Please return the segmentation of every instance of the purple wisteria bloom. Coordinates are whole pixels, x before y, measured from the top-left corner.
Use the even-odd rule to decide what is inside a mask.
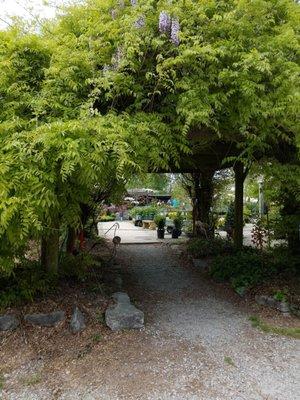
[[[166,11],[162,11],[159,16],[159,32],[162,33],[166,33],[166,34],[170,33],[171,25],[172,21],[170,16]]]
[[[145,25],[145,18],[143,15],[141,16],[135,21],[134,26],[135,28],[139,29],[144,27]]]
[[[103,67],[103,72],[106,72],[111,70],[111,66],[110,66],[107,64],[106,63]]]
[[[111,16],[114,21],[117,17],[117,10],[116,9],[112,9],[111,12]]]
[[[173,18],[171,24],[171,32],[170,39],[173,44],[177,46],[180,44],[179,34],[180,30],[180,26],[179,22],[177,18]]]

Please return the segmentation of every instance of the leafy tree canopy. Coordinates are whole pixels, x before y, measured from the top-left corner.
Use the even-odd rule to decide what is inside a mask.
[[[104,186],[113,181],[122,182],[134,172],[159,169],[165,170],[171,165],[179,165],[179,154],[188,154],[186,135],[190,130],[207,131],[214,137],[224,140],[235,140],[249,155],[258,149],[263,150],[279,140],[298,141],[299,116],[299,6],[290,0],[204,0],[200,1],[186,0],[171,1],[137,0],[126,1],[100,0],[87,0],[65,10],[56,20],[45,23],[34,32],[24,32],[24,25],[16,25],[0,34],[0,229],[1,243],[15,243],[17,237],[21,241],[33,235],[46,234],[53,221],[58,219],[60,224],[79,225],[80,203],[89,203],[91,190],[97,185]]]

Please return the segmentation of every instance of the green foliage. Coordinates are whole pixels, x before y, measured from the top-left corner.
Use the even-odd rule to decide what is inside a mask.
[[[148,174],[135,176],[129,179],[128,183],[126,185],[127,188],[147,188],[159,191],[160,192],[167,192],[169,184],[169,178],[167,174],[154,173],[150,173]]]
[[[95,343],[95,344],[100,342],[103,338],[101,334],[99,333],[94,333],[91,338],[92,342]]]
[[[260,250],[264,250],[263,249],[268,241],[268,232],[263,225],[261,220],[257,220],[253,227],[251,231],[251,240],[255,247],[256,247]]]
[[[157,226],[157,228],[161,230],[164,229],[166,222],[166,218],[162,215],[159,214],[155,216],[154,221]]]
[[[224,362],[229,365],[232,366],[236,367],[235,366],[235,363],[233,361],[231,357],[227,356],[224,357]]]
[[[255,316],[252,316],[249,318],[251,322],[253,327],[258,328],[264,332],[268,333],[272,333],[284,336],[291,337],[298,339],[300,339],[300,328],[272,326],[262,321],[259,317]]]
[[[234,288],[247,287],[253,287],[277,275],[295,276],[295,274],[299,273],[300,262],[298,257],[291,255],[288,250],[266,251],[259,251],[253,248],[245,248],[241,251],[227,256],[218,256],[212,261],[211,272],[212,277],[219,281],[229,281]]]
[[[42,382],[42,377],[40,373],[35,373],[28,376],[23,377],[22,382],[24,385],[29,386],[34,386]]]
[[[225,240],[220,238],[209,239],[201,238],[194,238],[189,241],[187,248],[189,253],[192,254],[194,258],[202,258],[212,256],[216,256],[222,254],[227,254],[233,252],[233,248],[232,244]]]
[[[285,291],[278,291],[274,294],[274,298],[279,301],[286,301],[287,297]]]
[[[228,208],[225,219],[225,230],[229,229],[234,227],[234,204],[235,203],[231,202],[228,207]]]
[[[180,230],[182,229],[184,219],[181,213],[179,212],[177,212],[175,218],[173,220],[175,229]]]
[[[75,256],[64,252],[60,261],[59,276],[50,278],[46,271],[42,269],[40,262],[21,259],[15,266],[11,275],[0,275],[0,287],[3,288],[0,293],[0,309],[23,303],[30,302],[40,296],[44,296],[56,288],[59,279],[70,280],[70,279],[83,282],[89,279],[96,268],[98,271],[100,266],[93,256],[87,253],[81,253]]]
[[[100,221],[102,222],[106,222],[115,221],[116,217],[116,215],[115,214],[105,215],[107,214],[103,215],[100,217]]]
[[[271,273],[270,265],[268,265],[265,255],[261,253],[252,251],[243,251],[226,257],[222,256],[219,256],[214,259],[211,268],[211,274],[217,281],[230,281],[233,287],[237,288],[240,287],[251,287],[263,281],[263,279]]]
[[[296,254],[291,254],[291,253],[287,246],[281,245],[282,246],[277,246],[272,249],[271,253],[273,262],[277,271],[280,273],[287,273],[292,276],[300,275],[300,259],[298,255]]]
[[[11,274],[13,269],[12,259],[23,253],[28,240],[47,236],[52,229],[81,226],[81,205],[96,202],[92,192],[96,189],[110,197],[115,187],[122,187],[132,176],[145,171],[164,171],[179,166],[179,159],[190,153],[186,134],[193,131],[208,132],[211,142],[219,140],[237,143],[244,157],[253,158],[256,151],[262,152],[280,141],[299,145],[298,123],[299,107],[299,6],[290,0],[225,1],[207,0],[200,2],[181,0],[174,2],[142,0],[134,8],[127,1],[124,7],[119,6],[112,0],[86,0],[68,8],[56,19],[41,26],[33,33],[28,33],[18,24],[0,33],[0,214],[1,270]],[[157,28],[159,14],[164,9],[180,21],[180,46],[175,46],[166,35],[161,35]],[[145,25],[139,28],[134,25],[140,16],[144,16]],[[200,138],[206,141],[206,133]],[[111,12],[115,8],[114,19]]]
[[[163,207],[161,206],[153,205],[155,204],[147,206],[138,206],[133,208],[129,211],[129,215],[134,218],[135,218],[138,216],[142,219],[154,219],[156,215],[162,211]]]
[[[258,203],[254,203],[248,202],[245,204],[244,211],[244,217],[245,223],[247,223],[251,222],[251,219],[259,217],[258,216]]]
[[[65,278],[74,278],[81,282],[85,281],[89,276],[89,274],[93,268],[99,269],[99,264],[98,266],[94,258],[91,254],[83,252],[75,256],[71,254],[64,253],[60,262],[60,270],[59,268],[60,277]]]
[[[0,287],[3,288],[0,293],[0,309],[25,302],[31,302],[38,296],[43,296],[55,287],[56,282],[54,279],[50,279],[41,268],[40,263],[26,260],[22,260],[14,270],[13,274],[8,277],[6,276],[0,276]]]

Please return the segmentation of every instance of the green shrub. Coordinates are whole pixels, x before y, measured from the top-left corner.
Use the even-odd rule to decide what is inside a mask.
[[[112,215],[103,215],[100,217],[100,221],[102,222],[106,222],[115,221],[116,217],[116,215],[114,214],[110,214]]]
[[[139,216],[143,219],[154,219],[156,215],[157,215],[162,212],[163,207],[161,206],[154,205],[150,205],[148,206],[140,206],[132,208],[129,212],[129,215],[133,218],[137,218],[135,217]]]
[[[182,229],[184,219],[183,218],[183,217],[181,213],[177,212],[176,215],[173,220],[175,229],[180,230]]]
[[[56,282],[54,278],[50,278],[42,269],[40,263],[26,260],[22,260],[22,262],[14,269],[14,273],[8,277],[3,275],[0,279],[0,288],[2,289],[0,292],[0,308],[6,308],[10,306],[19,304],[23,302],[33,301],[35,297],[45,294],[54,287]]]
[[[211,268],[211,274],[217,281],[230,281],[233,287],[237,288],[240,287],[249,287],[254,286],[259,283],[265,278],[273,273],[274,273],[273,266],[268,263],[266,255],[261,252],[256,252],[244,250],[235,254],[225,256],[219,256],[214,259]]]
[[[155,219],[154,220],[155,224],[156,223],[158,229],[164,229],[166,222],[166,218],[164,216],[160,215],[156,215]]]
[[[63,278],[71,278],[75,279],[79,281],[85,281],[91,268],[95,267],[100,268],[96,265],[96,261],[92,255],[87,253],[81,253],[76,256],[68,253],[64,253],[61,260],[59,268],[59,276]]]
[[[36,261],[30,261],[26,259],[22,259],[14,269],[12,274],[8,275],[0,275],[0,309],[4,309],[8,307],[28,302],[32,302],[37,297],[46,295],[57,287],[58,280],[61,278],[65,280],[71,279],[82,282],[86,280],[90,277],[89,272],[94,268],[99,268],[100,264],[92,255],[85,253],[81,253],[76,256],[64,253],[60,261],[59,270],[59,275],[56,277],[50,277],[47,272],[43,270],[40,263]]]
[[[220,238],[209,239],[201,238],[194,238],[189,241],[188,246],[188,252],[193,255],[194,258],[200,258],[217,255],[224,254],[232,253],[234,251],[233,246],[230,242]]]
[[[293,276],[300,275],[300,257],[297,255],[291,254],[291,253],[287,247],[288,246],[278,246],[273,249],[272,250],[272,259],[277,271],[280,273],[288,274]]]

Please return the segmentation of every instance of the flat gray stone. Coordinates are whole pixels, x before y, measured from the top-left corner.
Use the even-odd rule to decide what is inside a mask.
[[[271,296],[262,295],[259,295],[255,296],[255,299],[258,304],[270,307],[278,310],[282,312],[283,314],[288,315],[289,315],[290,310],[289,305],[286,301],[280,301]]]
[[[288,315],[289,315],[290,311],[290,309],[289,304],[285,301],[283,301],[279,303],[278,308],[283,314]]]
[[[33,325],[43,326],[48,327],[52,327],[58,325],[59,323],[65,319],[65,313],[62,311],[57,311],[47,314],[38,313],[36,314],[29,314],[24,317],[25,321]]]
[[[256,295],[255,298],[255,300],[258,304],[266,306],[267,304],[268,306],[268,296],[262,295]]]
[[[144,314],[141,310],[137,309],[134,305],[130,303],[130,299],[128,295],[122,292],[118,292],[112,296],[116,303],[108,307],[105,313],[105,320],[106,324],[111,330],[116,331],[127,329],[140,329],[144,327]]]
[[[0,317],[0,331],[10,331],[16,329],[19,325],[20,323],[18,319],[13,315],[3,315],[1,316]]]
[[[85,329],[86,328],[84,315],[83,314],[77,306],[76,306],[73,311],[72,317],[70,323],[70,329],[72,333],[77,333]]]
[[[291,313],[299,318],[300,318],[300,308],[299,306],[295,304],[291,304],[290,307],[290,309]]]
[[[127,293],[123,292],[117,292],[113,294],[112,297],[117,303],[130,303],[130,299]]]

